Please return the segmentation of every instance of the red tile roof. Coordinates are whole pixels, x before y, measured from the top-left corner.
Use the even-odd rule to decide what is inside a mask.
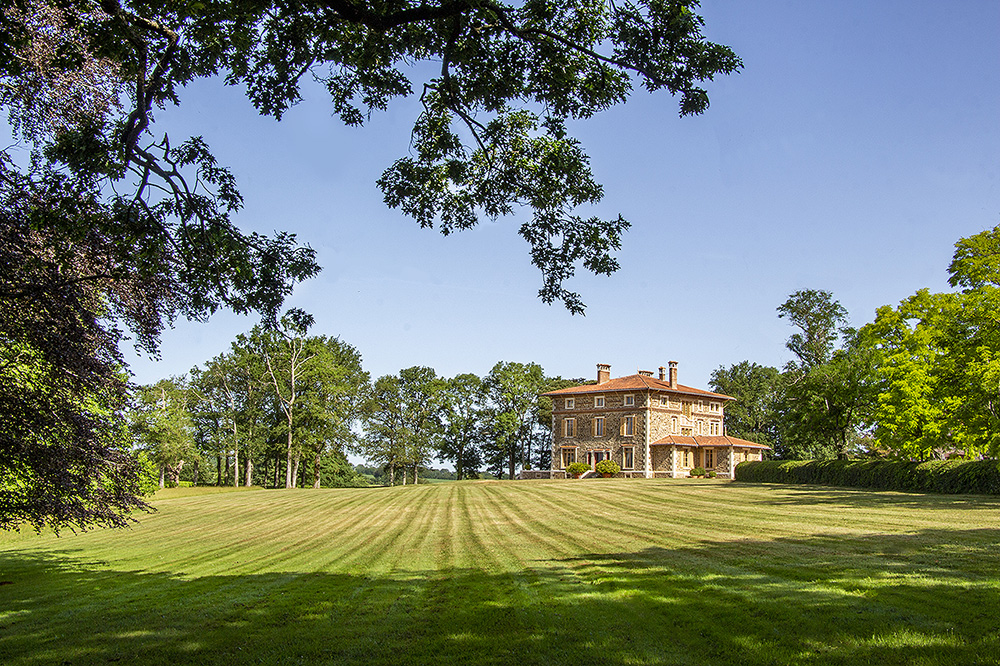
[[[643,391],[648,390],[667,391],[715,398],[725,400],[736,400],[733,397],[678,384],[676,388],[671,388],[669,381],[657,379],[651,376],[637,374],[624,377],[614,378],[600,384],[590,384],[556,390],[541,394],[551,397],[589,393],[598,393],[635,390]]]
[[[769,446],[730,436],[690,436],[670,435],[650,444],[651,446],[660,445],[674,445],[694,447],[726,447],[733,446],[745,448],[768,449],[773,448]]]

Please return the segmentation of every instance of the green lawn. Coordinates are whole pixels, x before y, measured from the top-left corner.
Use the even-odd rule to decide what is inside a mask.
[[[131,663],[154,664],[540,664],[1000,664],[1000,498],[885,493],[798,486],[743,485],[710,480],[461,482],[391,488],[195,493],[180,488],[153,501],[158,510],[130,530],[54,535],[0,535],[0,664],[10,665]]]

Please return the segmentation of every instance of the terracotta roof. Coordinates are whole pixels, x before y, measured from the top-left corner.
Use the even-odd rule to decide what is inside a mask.
[[[669,391],[726,400],[736,400],[733,397],[678,384],[676,388],[671,388],[669,381],[656,379],[655,377],[637,374],[628,376],[610,379],[602,384],[590,384],[556,390],[541,394],[545,396],[554,396],[636,390],[642,391],[652,389],[652,390]]]
[[[675,445],[697,447],[724,447],[735,446],[747,448],[768,449],[773,448],[769,446],[730,436],[690,436],[670,435],[661,439],[651,443],[651,445]]]

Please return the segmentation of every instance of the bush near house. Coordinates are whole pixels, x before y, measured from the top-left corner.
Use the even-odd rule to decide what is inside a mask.
[[[871,461],[851,460],[812,460],[808,461],[766,461],[742,462],[736,466],[736,480],[746,482],[781,483],[805,483],[914,492],[1000,494],[1000,460],[965,461],[955,460],[925,462],[878,460]]]
[[[621,467],[613,460],[606,459],[597,462],[595,466],[595,471],[602,475],[610,475],[612,476],[617,474],[621,471]]]
[[[572,476],[578,475],[590,470],[590,466],[585,463],[581,462],[574,462],[567,465],[565,469],[566,473]]]

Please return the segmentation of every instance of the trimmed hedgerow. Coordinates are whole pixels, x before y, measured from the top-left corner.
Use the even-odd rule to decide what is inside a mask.
[[[774,483],[802,483],[916,492],[994,494],[1000,494],[1000,460],[965,461],[956,460],[923,462],[880,460],[812,460],[808,461],[777,461],[743,462],[736,466],[736,481]]]

